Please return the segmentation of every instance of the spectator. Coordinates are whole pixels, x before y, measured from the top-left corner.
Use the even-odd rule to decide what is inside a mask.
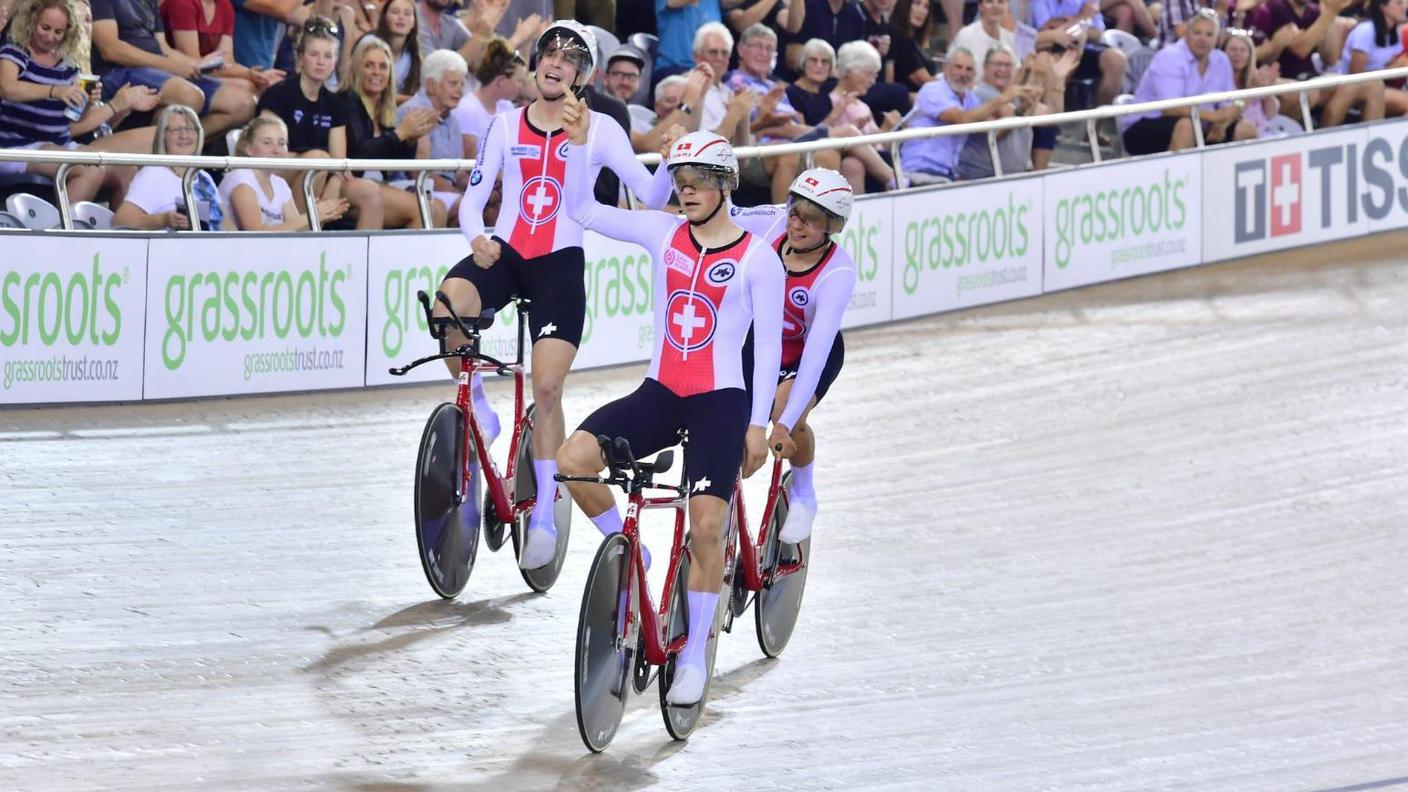
[[[823,39],[813,39],[805,42],[801,55],[801,74],[786,90],[788,101],[803,114],[804,122],[811,125],[819,125],[827,123],[833,109],[830,93],[838,81],[833,76],[836,60],[835,49]]]
[[[702,69],[695,69],[684,75],[673,75],[657,83],[654,92],[654,119],[650,122],[637,124],[637,119],[632,117],[631,137],[634,150],[638,153],[658,152],[664,144],[668,133],[676,125],[683,127],[687,132],[698,130],[701,115],[699,108],[710,79]]]
[[[507,40],[497,36],[486,45],[484,57],[475,70],[475,76],[480,86],[473,92],[466,92],[453,114],[465,139],[465,156],[473,158],[477,157],[478,143],[482,139],[493,116],[513,109],[512,99],[518,95],[527,65],[520,55],[510,47]]]
[[[733,145],[745,145],[751,141],[748,130],[750,112],[758,97],[747,89],[739,92],[733,91],[722,83],[734,45],[732,35],[722,23],[712,22],[703,26],[696,32],[693,51],[696,64],[709,80],[703,98],[699,128],[717,133],[729,139]]]
[[[1157,36],[1159,31],[1155,15],[1157,11],[1157,3],[1152,10],[1144,0],[1102,0],[1100,7],[1101,14],[1109,19],[1114,28],[1136,35],[1142,39],[1147,40]]]
[[[842,46],[837,56],[838,81],[830,94],[832,106],[829,123],[834,126],[854,127],[862,136],[891,131],[902,120],[897,110],[886,113],[882,124],[877,125],[871,108],[861,99],[875,83],[883,61],[875,48],[865,41],[852,41]],[[880,155],[875,145],[866,143],[847,148],[841,163],[840,171],[851,184],[855,194],[865,194],[867,176],[890,189],[895,189],[895,173]]]
[[[420,48],[423,58],[440,48],[458,52],[466,62],[477,62],[482,52],[482,46],[455,14],[458,4],[456,0],[419,0],[417,7],[417,26]],[[488,34],[497,23],[506,4],[490,0],[489,6],[498,12],[498,16],[492,19],[493,24],[483,33]],[[482,13],[476,18],[483,19]],[[417,87],[411,84],[408,88]]]
[[[151,111],[156,105],[156,92],[141,86],[124,86],[106,106],[94,100],[78,81],[79,71],[74,61],[82,34],[74,18],[79,10],[66,0],[29,0],[19,6],[9,30],[10,41],[0,48],[0,148],[62,150],[137,151],[150,150],[152,129],[139,129],[99,139],[94,145],[83,146],[74,140],[106,124],[118,122],[132,110]],[[70,169],[66,186],[72,201],[91,200],[106,186],[117,200],[136,171],[122,167],[79,166]],[[55,178],[60,167],[55,163],[0,163],[0,172],[31,172]],[[70,118],[72,111],[82,111],[76,122]]]
[[[396,79],[395,84],[396,104],[404,102],[414,94],[420,82],[422,55],[417,27],[417,15],[414,0],[388,0],[381,13],[375,35],[389,45],[393,59],[393,73]]]
[[[1030,57],[1028,66],[1018,75],[1015,53],[1007,45],[999,44],[988,50],[985,56],[982,81],[973,91],[979,101],[986,102],[998,96],[1015,82],[1019,85],[1018,91],[1009,104],[999,107],[998,118],[1045,115],[1053,110],[1041,101],[1047,89],[1047,75],[1034,67],[1037,56]],[[1029,168],[1038,144],[1038,133],[1047,155],[1044,161],[1049,161],[1049,154],[1055,143],[1056,127],[1050,126],[1011,129],[997,133],[997,151],[1003,175],[1026,172]],[[959,154],[957,173],[958,179],[969,180],[988,178],[996,175],[986,134],[970,134]],[[1063,54],[1061,67],[1068,71],[1074,69],[1077,60],[1073,52]],[[1041,53],[1040,57],[1050,60],[1049,54]],[[1060,84],[1064,86],[1064,73]]]
[[[894,81],[904,86],[912,93],[917,93],[924,84],[936,78],[936,67],[932,59],[927,56],[922,45],[930,39],[936,26],[929,0],[898,0],[891,18],[894,31],[891,43],[894,67]]]
[[[616,0],[553,0],[553,17],[560,20],[573,19],[587,25],[593,25],[608,30],[614,30],[616,23]]]
[[[641,77],[646,63],[646,55],[638,48],[631,45],[621,45],[607,58],[604,82],[605,92],[625,102],[630,104],[639,90]]]
[[[1089,41],[1091,37],[1097,38],[1105,29],[1104,20],[1094,0],[1031,0],[1030,7],[1034,26],[1040,31],[1036,43],[1037,49],[1050,49],[1058,55],[1068,49],[1076,49],[1082,53],[1080,63],[1072,76],[1077,79],[1098,79],[1095,97],[1096,105],[1109,104],[1121,90],[1127,65],[1124,55],[1119,50]]]
[[[1159,6],[1159,31],[1158,36],[1161,46],[1175,44],[1182,39],[1186,31],[1186,24],[1201,8],[1208,7],[1205,0],[1162,0]],[[1227,0],[1223,0],[1217,4],[1226,11]],[[1231,19],[1224,17],[1221,21],[1225,24]]]
[[[347,155],[355,159],[415,159],[417,142],[436,128],[438,118],[433,110],[426,108],[407,113],[398,123],[396,111],[392,57],[389,44],[374,36],[365,36],[354,49],[348,71],[348,79],[339,95],[345,110]],[[385,228],[424,228],[415,194],[386,183],[380,172],[355,175],[379,183]],[[431,219],[433,227],[443,227],[446,222],[445,208],[436,202],[430,202]]]
[[[829,43],[834,51],[847,42],[865,39],[865,15],[857,0],[805,0],[804,21],[798,34],[787,46],[786,59],[788,66],[795,66],[800,74],[803,44],[797,43],[819,38]]]
[[[189,57],[203,62],[212,56],[219,56],[220,65],[209,72],[246,92],[256,95],[286,76],[281,70],[266,70],[260,66],[247,67],[240,65],[234,53],[235,13],[230,0],[162,0],[159,8],[168,45]]]
[[[155,0],[93,0],[93,70],[102,77],[103,97],[110,100],[124,84],[143,85],[157,91],[161,105],[179,104],[199,108],[205,131],[214,134],[244,123],[253,115],[254,99],[248,91],[202,74],[198,60],[172,48],[165,39]]]
[[[1256,48],[1249,31],[1231,29],[1222,47],[1227,56],[1232,70],[1236,88],[1241,89],[1271,85],[1278,82],[1280,66],[1276,63],[1258,65],[1256,59]],[[1279,103],[1276,96],[1267,96],[1257,100],[1251,100],[1243,107],[1243,119],[1255,127],[1259,137],[1265,135],[1269,130],[1271,119],[1278,115]]]
[[[975,67],[971,53],[961,47],[949,50],[944,66],[944,78],[926,84],[919,93],[915,111],[908,123],[909,128],[927,128],[970,123],[992,119],[1019,94],[1019,86],[1014,82],[995,97],[985,102],[980,101],[972,89],[975,81]],[[966,142],[967,135],[949,135],[905,141],[900,149],[905,175],[913,184],[932,184],[949,182],[955,179],[959,152]]]
[[[1408,3],[1403,0],[1368,0],[1366,18],[1353,28],[1347,37],[1340,63],[1342,73],[1352,74],[1402,66],[1408,61],[1400,32],[1408,18]],[[1403,83],[1400,78],[1393,87],[1384,86],[1385,113],[1394,116],[1408,114],[1408,93],[1401,88]]]
[[[1317,51],[1325,65],[1340,62],[1341,42],[1335,21],[1353,0],[1327,0],[1320,5],[1302,0],[1268,0],[1252,12],[1250,22],[1254,39],[1258,44],[1256,56],[1259,63],[1278,62],[1282,78],[1301,80],[1319,75],[1312,56]],[[1320,126],[1336,126],[1342,124],[1350,108],[1356,104],[1361,106],[1364,121],[1383,118],[1384,91],[1382,83],[1371,82],[1314,91],[1309,98],[1313,107],[1322,108]],[[1291,117],[1299,117],[1299,97],[1292,92],[1281,96],[1281,112]]]
[[[1215,12],[1198,12],[1186,26],[1184,39],[1176,44],[1159,50],[1135,92],[1136,103],[1194,96],[1206,93],[1234,90],[1232,67],[1226,54],[1215,47],[1221,29]],[[1190,107],[1179,107],[1137,115],[1122,115],[1118,120],[1123,133],[1126,151],[1138,155],[1192,148],[1196,143]],[[1209,143],[1257,138],[1255,126],[1241,119],[1241,111],[1235,102],[1223,102],[1200,107],[1204,139]]]
[[[1015,49],[1015,37],[1013,32],[1005,28],[1002,24],[1009,11],[1008,0],[978,0],[978,18],[972,23],[959,30],[951,45],[969,50],[977,63],[987,64],[987,51],[999,45],[1006,46],[1010,51]]]
[[[235,18],[234,23],[233,42],[235,61],[251,68],[273,69],[275,62],[278,43],[289,25],[294,29],[301,28],[311,14],[312,6],[305,5],[302,0],[231,0]]]
[[[861,8],[864,20],[863,28],[865,41],[875,48],[881,59],[885,82],[893,82],[894,75],[892,42],[894,30],[892,25],[891,16],[896,0],[861,0]]]
[[[698,41],[697,34],[707,23],[719,23],[723,17],[719,0],[654,0],[659,33],[659,39],[652,79],[656,83],[665,77],[687,71],[694,65]],[[721,77],[724,71],[720,68],[715,75]],[[728,56],[725,52],[725,62]]]
[[[426,108],[434,111],[437,122],[435,128],[417,141],[416,155],[417,159],[453,159],[468,158],[467,144],[454,113],[463,97],[464,81],[469,69],[457,51],[437,50],[426,57],[423,66],[421,92],[397,109],[398,123],[416,109]],[[431,175],[431,199],[445,206],[447,217],[457,217],[460,197],[468,186],[468,171],[438,171]]]
[[[259,111],[279,117],[288,126],[290,151],[302,158],[347,158],[346,106],[324,85],[335,71],[338,45],[332,22],[322,17],[312,17],[304,24],[295,46],[298,73],[270,87],[259,99]],[[362,178],[345,179],[339,175],[320,173],[315,179],[315,193],[324,198],[345,197],[357,216],[357,229],[383,229],[384,211],[379,185]],[[304,172],[293,167],[280,175],[292,184],[298,184]],[[299,212],[308,212],[302,189],[294,193]]]
[[[741,37],[744,31],[756,24],[762,24],[778,33],[788,37],[796,35],[800,31],[804,21],[806,4],[804,0],[736,0],[724,14],[724,20],[733,33]]]
[[[299,213],[289,185],[283,178],[265,169],[240,168],[228,171],[219,187],[220,202],[229,209],[232,223],[235,229],[249,231],[296,231],[310,229],[309,217]],[[282,120],[269,116],[258,116],[241,131],[234,153],[240,157],[279,158],[288,156],[288,131]],[[348,207],[343,199],[323,199],[317,202],[316,208],[320,222],[327,223],[340,218]]]
[[[187,205],[182,185],[187,168],[153,164],[140,168],[115,213],[113,221],[115,227],[142,230],[188,230],[192,228],[191,209]],[[199,118],[191,108],[170,104],[159,113],[154,135],[152,153],[160,155],[194,156],[203,148],[204,134]],[[193,192],[197,200],[196,216],[207,229],[217,230],[224,228],[224,213],[214,181],[207,172],[198,171],[193,182]]]

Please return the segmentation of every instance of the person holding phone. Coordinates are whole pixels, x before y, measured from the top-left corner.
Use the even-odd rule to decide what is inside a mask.
[[[182,183],[188,168],[162,165],[149,165],[140,169],[128,190],[125,199],[115,212],[113,221],[114,227],[141,230],[189,230],[195,227],[193,219],[198,220],[211,230],[223,229],[225,215],[216,186],[211,176],[203,170],[196,173],[193,190],[199,205],[194,214],[186,204]],[[195,111],[186,106],[172,105],[163,109],[158,116],[152,154],[194,156],[200,152],[204,141],[204,133]]]

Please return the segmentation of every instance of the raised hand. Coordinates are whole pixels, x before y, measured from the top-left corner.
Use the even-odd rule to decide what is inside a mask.
[[[587,143],[590,123],[590,110],[573,92],[569,91],[564,95],[565,99],[562,118],[562,127],[569,136],[570,142],[575,145],[583,145]]]
[[[663,134],[660,152],[662,160],[667,160],[671,149],[675,141],[686,134],[685,128],[678,124],[674,124]]]

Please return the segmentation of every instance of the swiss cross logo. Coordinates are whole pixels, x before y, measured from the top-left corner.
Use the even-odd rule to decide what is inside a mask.
[[[520,214],[533,225],[541,224],[553,219],[560,209],[562,201],[562,185],[551,177],[539,176],[525,183],[520,194]]]
[[[693,352],[709,345],[716,330],[717,318],[715,307],[706,297],[687,290],[677,290],[668,297],[666,305],[666,337],[671,346],[683,353]]]
[[[676,147],[676,151],[683,152],[690,151],[692,148],[692,142],[680,142]]]
[[[816,178],[810,177],[805,178],[805,183],[810,186],[815,187],[819,186],[819,182]]]
[[[1303,229],[1303,205],[1305,193],[1303,183],[1302,154],[1292,153],[1255,161],[1239,163],[1235,166],[1235,241],[1240,243],[1300,233]]]

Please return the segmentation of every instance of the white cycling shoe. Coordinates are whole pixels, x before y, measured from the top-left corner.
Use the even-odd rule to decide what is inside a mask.
[[[671,705],[680,706],[691,706],[696,704],[702,699],[707,681],[707,669],[705,665],[701,664],[697,666],[689,664],[680,663],[676,665],[674,680],[666,695],[666,702]]]
[[[779,533],[779,541],[785,544],[798,544],[808,539],[811,535],[812,525],[816,515],[816,508],[798,500],[790,500],[788,506],[788,513],[783,526]]]
[[[556,548],[556,534],[554,529],[530,526],[526,534],[525,546],[519,560],[520,569],[529,570],[537,569],[549,565],[554,559]]]

